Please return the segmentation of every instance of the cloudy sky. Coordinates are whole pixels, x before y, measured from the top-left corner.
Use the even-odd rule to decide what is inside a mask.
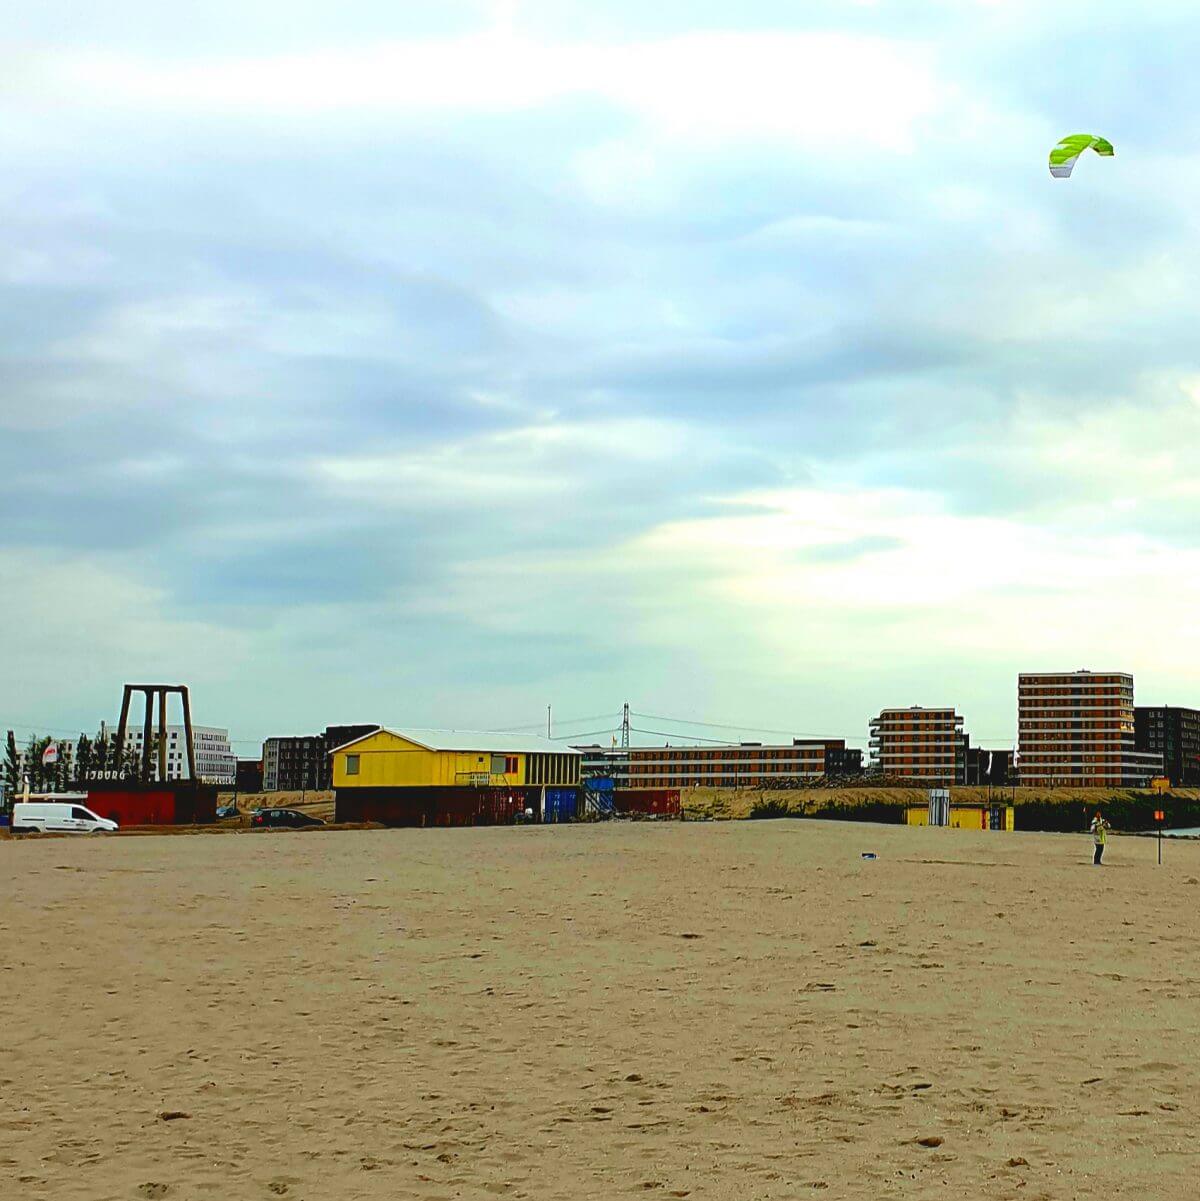
[[[440,1],[215,0],[183,8],[149,0],[38,0],[8,14],[0,53],[0,724],[72,729],[115,715],[124,680],[186,680],[199,721],[228,725],[242,742],[352,720],[505,728],[620,711],[858,739],[883,705],[956,704],[977,742],[1012,741],[1017,671],[1085,667],[1133,670],[1141,702],[1200,704],[1200,346],[1199,27],[1192,2],[889,0]],[[1045,155],[1060,135],[1081,130],[1111,137],[1118,157],[1082,161],[1072,181],[1051,181]],[[612,726],[609,717],[556,727],[582,734]]]

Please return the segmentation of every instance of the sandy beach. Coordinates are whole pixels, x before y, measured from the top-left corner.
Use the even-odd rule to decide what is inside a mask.
[[[1195,1192],[1200,1075],[1194,1050],[1200,1029],[1200,846],[1172,843],[1159,869],[1152,839],[1114,838],[1106,868],[1093,870],[1087,837],[985,834],[796,821],[11,841],[0,843],[5,930],[0,976],[5,1049],[0,1065],[0,1195],[15,1198],[297,1198],[580,1198],[635,1194],[703,1198],[1183,1198]]]

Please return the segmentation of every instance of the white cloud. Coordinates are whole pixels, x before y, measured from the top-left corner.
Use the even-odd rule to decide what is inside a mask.
[[[223,687],[246,671],[253,659],[251,634],[229,629],[214,621],[184,619],[174,612],[166,590],[146,585],[144,568],[130,561],[128,568],[80,555],[70,557],[33,550],[0,549],[0,575],[5,581],[0,607],[0,657],[6,681],[20,681],[20,688],[3,695],[3,719],[18,725],[48,722],[55,725],[68,706],[84,722],[115,713],[122,683],[135,680],[184,681],[195,687],[200,703],[195,719],[201,723],[219,720],[203,700],[205,687]]]
[[[877,38],[825,32],[701,33],[623,44],[549,43],[499,31],[456,38],[394,42],[370,47],[255,58],[224,58],[165,65],[146,58],[77,51],[41,59],[30,66],[26,86],[89,105],[135,104],[217,113],[317,113],[352,109],[408,115],[438,111],[490,113],[525,109],[576,96],[600,96],[638,115],[664,137],[698,143],[732,139],[779,140],[853,157],[874,149],[911,150],[913,125],[936,106],[941,91],[926,57],[907,45]]]
[[[1074,662],[1136,663],[1150,669],[1179,671],[1179,649],[1200,631],[1200,548],[1171,548],[1141,534],[1088,533],[999,517],[981,517],[949,513],[938,494],[907,489],[842,490],[814,489],[749,494],[732,503],[728,515],[662,525],[622,550],[622,554],[662,572],[674,569],[707,579],[701,604],[718,604],[729,620],[752,630],[770,651],[800,673],[818,656],[871,658],[922,663],[962,654],[1017,669]],[[1200,686],[1200,669],[1192,669],[1189,676]],[[1144,621],[1151,604],[1157,620]]]
[[[684,453],[691,435],[687,428],[654,419],[634,418],[587,421],[548,421],[427,447],[318,456],[311,465],[323,487],[336,496],[419,511],[472,508],[484,504],[501,509],[516,509],[571,493],[577,487],[580,455],[593,464],[599,460],[619,461],[651,468]]]

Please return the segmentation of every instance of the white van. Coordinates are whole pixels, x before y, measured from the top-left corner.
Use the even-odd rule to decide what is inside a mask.
[[[93,833],[114,832],[118,830],[118,824],[114,821],[99,816],[78,802],[46,801],[16,802],[13,808],[11,827],[13,833],[44,831],[49,832],[74,832]]]

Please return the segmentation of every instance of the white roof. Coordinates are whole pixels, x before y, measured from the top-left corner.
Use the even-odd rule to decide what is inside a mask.
[[[415,743],[429,750],[439,751],[502,753],[531,753],[581,755],[580,751],[561,743],[533,735],[482,731],[422,729],[382,726],[380,730]],[[375,731],[335,749],[342,750],[379,732]]]

